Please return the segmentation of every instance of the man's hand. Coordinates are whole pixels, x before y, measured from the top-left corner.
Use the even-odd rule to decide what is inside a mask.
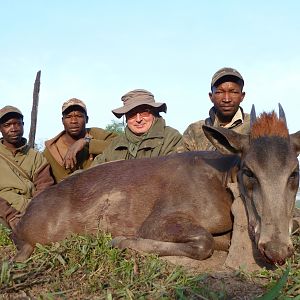
[[[80,138],[82,139],[77,140],[74,144],[70,146],[65,157],[63,162],[65,167],[65,169],[71,169],[71,170],[75,169],[77,162],[76,156],[79,151],[81,151],[88,142],[84,138]]]

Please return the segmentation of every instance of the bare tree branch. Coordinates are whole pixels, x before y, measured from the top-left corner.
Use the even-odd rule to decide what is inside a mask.
[[[36,125],[37,123],[38,105],[39,101],[40,81],[41,71],[38,71],[36,77],[34,85],[33,96],[33,100],[31,114],[31,123],[29,135],[28,143],[32,149],[35,145]]]

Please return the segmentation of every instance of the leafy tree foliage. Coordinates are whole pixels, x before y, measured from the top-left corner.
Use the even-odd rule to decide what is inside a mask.
[[[108,124],[105,128],[107,131],[114,132],[118,134],[123,133],[124,131],[124,123],[119,121],[112,120],[110,124]]]

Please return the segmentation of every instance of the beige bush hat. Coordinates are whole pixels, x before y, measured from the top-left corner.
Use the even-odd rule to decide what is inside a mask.
[[[148,105],[158,109],[159,111],[166,112],[167,108],[166,103],[161,103],[155,102],[154,95],[150,92],[146,90],[142,89],[138,89],[131,91],[122,96],[121,99],[123,102],[123,106],[119,108],[112,110],[113,114],[118,118],[120,118],[125,114],[134,108],[141,105]]]
[[[63,103],[62,108],[62,113],[64,113],[69,107],[74,106],[80,106],[87,114],[87,109],[85,103],[81,100],[76,98],[72,98]]]
[[[14,113],[19,114],[23,119],[23,115],[21,111],[17,108],[13,106],[7,106],[3,107],[0,111],[0,120],[6,115],[9,113]]]

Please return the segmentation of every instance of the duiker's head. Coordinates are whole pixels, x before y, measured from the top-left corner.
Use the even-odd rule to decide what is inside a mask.
[[[241,157],[241,163],[238,178],[240,191],[245,203],[248,217],[250,235],[251,235],[261,253],[269,262],[283,264],[286,258],[293,254],[293,246],[290,238],[290,234],[292,229],[292,219],[295,200],[299,182],[299,168],[297,156],[300,150],[300,131],[289,136],[283,111],[280,105],[280,112],[279,119],[273,111],[271,114],[263,113],[260,117],[256,119],[254,108],[251,114],[251,130],[250,135],[242,135],[226,129],[209,127],[205,126],[204,130],[207,136],[216,147],[223,153],[239,153]]]

